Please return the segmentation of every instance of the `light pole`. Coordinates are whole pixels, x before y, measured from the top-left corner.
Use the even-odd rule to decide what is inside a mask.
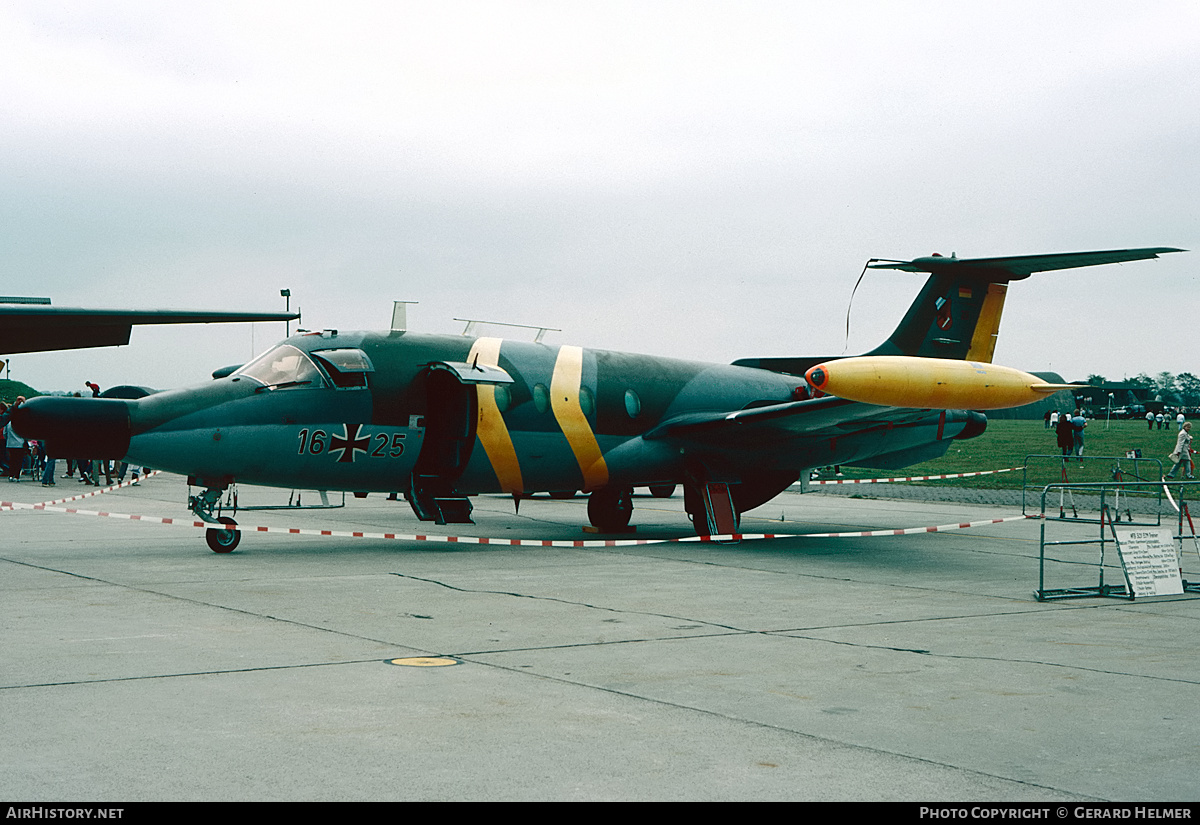
[[[285,297],[285,311],[290,313],[290,301],[291,293],[290,289],[282,289],[280,292],[281,297]],[[285,322],[285,337],[290,337],[290,320]]]
[[[1112,405],[1114,396],[1114,394],[1110,392],[1108,395],[1108,411],[1106,419],[1106,429],[1108,429],[1111,418]]]

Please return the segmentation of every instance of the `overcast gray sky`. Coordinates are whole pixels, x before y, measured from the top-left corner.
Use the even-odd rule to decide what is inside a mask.
[[[60,305],[282,310],[281,288],[290,288],[309,328],[385,328],[395,299],[411,300],[410,329],[460,333],[455,316],[562,327],[546,341],[727,362],[745,356],[843,353],[849,294],[867,257],[909,258],[937,251],[968,257],[1162,245],[1200,250],[1200,5],[1192,0],[1051,2],[553,1],[419,2],[59,2],[4,0],[0,6],[0,293],[50,296]],[[1200,307],[1200,251],[1156,261],[1038,275],[1010,289],[996,362],[1083,378],[1200,370],[1194,343]],[[44,390],[75,388],[85,380],[167,387],[205,380],[213,368],[243,361],[283,337],[282,324],[249,326],[140,328],[127,348],[14,356],[12,376]],[[888,335],[923,280],[918,274],[869,272],[854,302],[848,351],[866,351]]]

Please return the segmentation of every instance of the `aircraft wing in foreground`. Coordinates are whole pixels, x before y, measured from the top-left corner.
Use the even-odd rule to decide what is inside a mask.
[[[933,257],[876,264],[930,275],[894,333],[878,348],[855,358],[803,357],[744,359],[728,365],[483,337],[387,332],[313,332],[296,334],[237,371],[205,384],[132,400],[35,398],[14,414],[13,427],[26,438],[44,438],[51,455],[124,458],[189,476],[204,492],[188,501],[194,513],[212,525],[207,542],[217,552],[231,551],[241,537],[230,519],[213,517],[223,491],[236,482],[321,490],[403,492],[418,518],[442,523],[470,521],[472,494],[589,493],[588,517],[599,531],[620,531],[630,523],[633,487],[684,488],[684,508],[699,534],[735,533],[740,513],[769,501],[811,468],[841,463],[894,468],[940,456],[953,440],[974,437],[986,429],[984,410],[1025,404],[1059,388],[1027,373],[991,364],[1008,282],[1039,271],[1153,258],[1176,249],[1152,248],[1004,258],[965,259]]]
[[[215,323],[295,320],[299,315],[289,313],[147,309],[100,309],[51,306],[48,302],[30,303],[5,303],[8,299],[0,298],[0,354],[11,354],[125,345],[129,343],[132,327],[136,325]]]

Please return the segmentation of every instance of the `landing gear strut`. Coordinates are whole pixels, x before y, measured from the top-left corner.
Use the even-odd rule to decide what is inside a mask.
[[[236,521],[228,517],[215,517],[213,512],[219,504],[226,487],[213,487],[196,496],[189,496],[188,503],[190,511],[201,520],[207,523],[222,525],[222,527],[206,530],[205,536],[206,542],[212,551],[218,553],[228,553],[233,551],[240,542],[241,531],[236,529]]]
[[[588,514],[591,524],[600,531],[607,533],[623,531],[628,527],[632,513],[632,490],[628,488],[605,487],[590,494],[588,502]]]
[[[705,536],[736,533],[740,528],[740,513],[726,484],[714,484],[694,485],[690,484],[684,486],[684,507],[698,536]]]

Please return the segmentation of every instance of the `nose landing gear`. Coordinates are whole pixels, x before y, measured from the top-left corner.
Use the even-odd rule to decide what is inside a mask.
[[[219,506],[221,497],[227,486],[208,488],[198,495],[188,497],[188,507],[196,517],[207,523],[222,525],[221,527],[206,530],[205,535],[206,542],[212,551],[218,553],[231,553],[240,542],[241,531],[236,529],[236,521],[229,517],[213,515],[213,511]]]

